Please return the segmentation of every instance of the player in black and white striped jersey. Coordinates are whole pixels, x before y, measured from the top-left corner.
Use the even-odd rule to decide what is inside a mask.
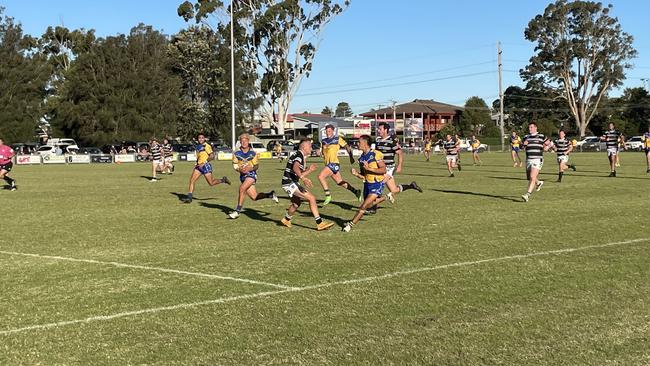
[[[615,129],[615,125],[609,122],[608,129],[601,138],[601,140],[606,142],[606,146],[607,154],[610,164],[611,171],[608,177],[616,177],[616,166],[617,160],[616,158],[619,152],[619,144],[622,140],[623,145],[625,141],[622,135],[619,131]]]
[[[563,177],[564,172],[567,168],[571,168],[573,171],[577,171],[575,165],[569,163],[569,154],[573,151],[573,147],[570,140],[566,138],[566,134],[564,130],[560,129],[559,132],[559,138],[553,141],[553,147],[557,154],[557,160],[559,167],[558,177],[557,182],[561,182]]]
[[[173,158],[173,148],[168,138],[164,138],[162,146],[163,158],[163,163],[162,172],[168,174],[172,174],[174,171],[174,165],[172,164]]]
[[[521,198],[526,202],[528,202],[534,188],[538,192],[545,183],[537,178],[543,166],[543,155],[550,147],[551,143],[544,134],[538,133],[537,128],[537,124],[534,122],[530,122],[528,126],[529,134],[524,137],[523,144],[526,154],[526,170],[528,182],[529,182],[527,192]]]
[[[162,153],[163,155],[162,147],[158,142],[157,138],[153,137],[150,142],[150,151],[152,158],[152,173],[151,182],[157,182],[157,171],[161,170],[163,165],[162,160]]]
[[[446,134],[445,141],[443,141],[442,146],[445,152],[446,158],[447,168],[449,172],[449,177],[454,177],[453,169],[456,168],[461,169],[458,161],[459,159],[459,149],[458,140],[455,140],[450,134]]]

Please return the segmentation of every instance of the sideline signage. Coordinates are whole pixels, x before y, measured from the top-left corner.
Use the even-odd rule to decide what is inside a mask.
[[[47,155],[43,157],[43,163],[46,164],[65,164],[66,162],[66,156],[58,155]]]
[[[68,156],[67,157],[67,162],[73,164],[88,164],[92,161],[89,155],[70,155]]]
[[[91,163],[112,163],[113,161],[112,156],[110,155],[90,155]]]
[[[16,158],[16,165],[20,165],[41,164],[41,156],[39,155],[18,155]]]
[[[115,155],[115,163],[131,163],[136,161],[136,157],[135,154],[117,154],[119,155]]]

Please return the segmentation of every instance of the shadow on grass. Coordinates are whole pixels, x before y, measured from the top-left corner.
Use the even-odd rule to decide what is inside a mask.
[[[275,220],[268,217],[272,213],[257,210],[252,208],[244,208],[241,213],[243,215],[253,220],[265,222],[273,222],[279,224],[280,222],[279,220]],[[202,202],[199,204],[203,207],[214,209],[220,209],[224,214],[228,214],[235,210],[230,207],[219,204],[207,203]]]
[[[153,177],[151,176],[147,176],[141,175],[143,176],[139,176],[144,179],[149,180],[153,179]],[[162,178],[160,177],[156,177],[157,180],[162,180]]]
[[[525,178],[507,177],[499,176],[488,176],[487,178],[497,179],[504,180],[514,180],[523,181],[527,181],[527,179]]]
[[[176,196],[180,202],[187,197],[187,194],[174,192],[170,192],[170,194]],[[213,200],[216,198],[204,198],[204,199],[193,197],[192,201],[202,201]]]
[[[434,191],[444,193],[464,195],[477,196],[482,197],[499,199],[514,202],[521,202],[521,199],[516,198],[516,196],[503,196],[484,193],[467,191],[449,190],[435,189],[431,190]]]

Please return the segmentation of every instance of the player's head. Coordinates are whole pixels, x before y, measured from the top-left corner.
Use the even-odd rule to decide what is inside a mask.
[[[390,129],[390,125],[386,122],[381,122],[378,124],[377,131],[378,135],[384,138],[387,136],[388,136]]]
[[[158,144],[158,141],[156,137],[152,137],[150,140],[152,144]]]
[[[169,142],[169,140],[166,136],[164,139],[163,137],[163,142],[164,144],[168,144]]]
[[[312,143],[311,139],[306,138],[302,138],[299,145],[299,149],[306,155],[312,154],[311,153],[312,147]]]
[[[560,138],[563,139],[566,137],[566,132],[562,129],[560,129],[558,133]]]
[[[203,133],[199,133],[197,136],[197,141],[201,144],[205,143],[206,139],[204,134]]]
[[[447,141],[451,141],[452,139],[452,135],[450,134],[446,134],[445,138]]]
[[[475,140],[476,138],[475,134],[472,134],[471,137],[472,140]]]
[[[239,135],[239,141],[242,149],[248,149],[250,144],[250,136],[246,133]]]
[[[616,127],[615,126],[614,123],[610,122],[608,125],[609,129],[612,130]]]
[[[370,149],[372,143],[371,141],[371,137],[368,135],[363,135],[359,137],[359,147],[362,151],[366,151]]]
[[[328,138],[330,138],[334,136],[335,127],[331,124],[327,124],[325,127],[325,131]]]
[[[517,135],[516,131],[512,131],[511,134],[511,136],[515,137]]]
[[[529,121],[528,128],[530,133],[533,134],[537,133],[537,126],[536,122],[532,121],[530,123]]]

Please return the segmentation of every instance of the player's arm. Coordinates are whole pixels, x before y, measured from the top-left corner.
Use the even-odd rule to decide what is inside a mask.
[[[349,144],[346,143],[346,145],[344,147],[348,154],[350,162],[350,164],[354,164],[355,162],[355,160],[353,156],[352,149]]]
[[[357,178],[361,180],[364,180],[365,178],[363,175],[354,168],[351,169],[351,174]]]
[[[401,173],[402,169],[403,161],[404,159],[403,152],[399,144],[396,144],[397,151],[396,149],[395,154],[397,158],[397,162],[396,173]]]
[[[364,170],[368,173],[377,175],[381,175],[386,173],[386,166],[384,161],[383,160],[379,160],[377,161],[376,162],[378,167],[376,168],[370,168],[367,163],[364,163]]]
[[[549,139],[544,140],[543,149],[544,151],[548,151],[552,148],[552,144],[553,144]]]
[[[567,155],[568,155],[572,153],[574,149],[573,148],[573,143],[572,145],[570,142],[569,147],[567,151]]]

